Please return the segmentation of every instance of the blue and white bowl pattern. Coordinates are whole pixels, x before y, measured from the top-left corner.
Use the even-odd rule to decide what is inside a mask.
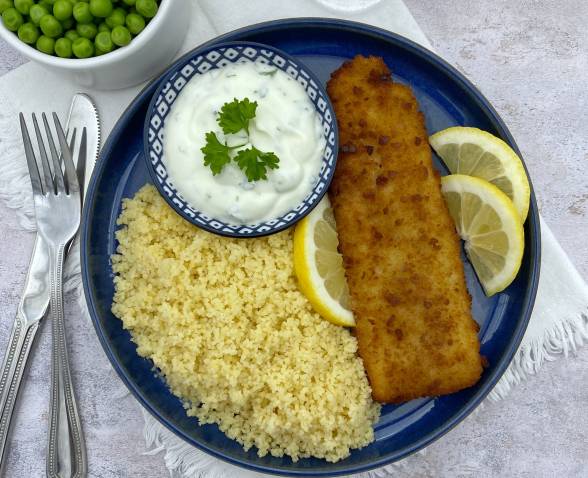
[[[239,42],[240,43],[226,43],[195,52],[191,58],[186,58],[175,64],[162,80],[149,106],[145,128],[145,146],[148,169],[157,188],[169,204],[183,217],[194,224],[204,229],[217,234],[235,237],[257,237],[274,233],[289,227],[309,213],[325,194],[334,175],[338,144],[337,126],[332,106],[324,90],[315,76],[287,54],[268,46],[260,44]],[[285,214],[269,221],[252,225],[232,225],[206,215],[195,209],[181,196],[168,176],[163,160],[163,140],[165,119],[180,91],[194,75],[202,74],[214,68],[221,68],[233,63],[243,63],[252,62],[275,66],[286,73],[303,86],[319,115],[323,128],[326,144],[318,179],[312,190],[300,204]]]

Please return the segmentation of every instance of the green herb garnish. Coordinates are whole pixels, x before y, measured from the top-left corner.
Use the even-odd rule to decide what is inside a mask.
[[[263,152],[254,147],[252,147],[247,149],[241,150],[236,155],[235,160],[239,166],[245,173],[249,181],[256,181],[262,179],[267,180],[267,168],[274,169],[278,169],[279,158],[272,152]]]
[[[206,145],[200,149],[204,155],[204,165],[210,167],[214,176],[221,173],[225,165],[234,160],[246,176],[249,182],[267,179],[267,169],[278,169],[279,159],[273,152],[264,152],[254,147],[239,150],[236,155],[231,156],[231,151],[240,148],[245,144],[230,147],[225,143],[220,142],[215,133],[211,131],[205,134]],[[234,134],[244,129],[249,137],[249,121],[255,117],[258,102],[252,102],[247,98],[240,100],[235,99],[231,102],[224,104],[219,113],[217,121],[225,134]]]
[[[227,145],[220,142],[214,132],[208,132],[206,135],[206,145],[201,150],[204,154],[204,165],[209,166],[214,176],[215,175],[220,174],[225,165],[231,161],[231,158],[229,154],[230,149]]]
[[[248,125],[249,127],[249,121],[255,117],[256,111],[258,105],[257,102],[252,102],[247,98],[240,101],[235,98],[232,102],[224,104],[220,111],[219,117],[217,121],[225,134],[237,133],[244,129],[249,134]]]

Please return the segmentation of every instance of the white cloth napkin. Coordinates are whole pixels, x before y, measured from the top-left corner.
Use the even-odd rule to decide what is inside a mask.
[[[539,369],[544,362],[562,354],[566,356],[588,340],[588,287],[563,251],[547,225],[542,221],[542,256],[541,275],[534,312],[520,348],[511,365],[490,396],[491,401],[505,397],[511,387]],[[300,0],[285,2],[266,0],[250,0],[243,2],[228,0],[175,0],[191,2],[193,8],[191,26],[181,52],[185,52],[201,43],[218,35],[243,26],[277,18],[318,16],[345,18],[371,24],[399,33],[428,48],[430,44],[401,0],[386,0],[366,9],[353,10],[356,6],[371,2],[363,0]],[[23,228],[33,231],[35,227],[28,175],[19,135],[17,112],[55,111],[61,116],[65,115],[72,95],[79,91],[79,87],[29,62],[0,78],[0,200],[16,210]],[[232,477],[258,477],[263,475],[242,470],[215,459],[186,444],[168,431],[145,412],[145,439],[153,454],[165,450],[165,463],[173,477],[227,478]],[[113,92],[86,90],[97,102],[103,123],[104,136],[107,137],[117,118],[140,89],[141,86]],[[69,265],[69,285],[81,292],[79,261],[74,259]],[[366,478],[387,476],[395,470],[390,467],[358,475]],[[345,10],[325,7],[330,1],[332,5],[348,5]],[[86,310],[82,292],[80,305]]]

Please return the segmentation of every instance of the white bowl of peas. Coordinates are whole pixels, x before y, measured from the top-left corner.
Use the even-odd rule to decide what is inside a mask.
[[[166,67],[179,49],[187,31],[190,14],[189,0],[0,0],[0,36],[14,48],[27,57],[58,73],[69,77],[82,86],[100,89],[120,89],[140,83],[154,76]]]

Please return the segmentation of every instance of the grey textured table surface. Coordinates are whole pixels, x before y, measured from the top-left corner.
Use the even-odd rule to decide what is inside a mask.
[[[588,277],[588,150],[586,146],[588,117],[588,31],[584,26],[588,15],[588,3],[581,0],[553,0],[495,1],[405,0],[437,51],[478,85],[509,125],[524,155],[534,183],[542,213],[584,277]],[[546,364],[541,372],[515,388],[506,400],[491,404],[429,447],[425,455],[411,460],[410,472],[401,472],[397,476],[440,477],[588,477],[588,346],[576,356]],[[69,333],[74,372],[88,444],[90,476],[103,478],[168,476],[161,455],[143,456],[142,417],[137,405],[113,373],[89,323],[78,321]],[[6,477],[44,477],[48,392],[49,338],[45,330],[41,335],[25,388],[12,439]],[[21,231],[13,211],[0,204],[0,349],[3,353],[25,276],[33,235]],[[0,76],[25,61],[0,41]],[[74,315],[77,310],[70,297],[67,309]]]

